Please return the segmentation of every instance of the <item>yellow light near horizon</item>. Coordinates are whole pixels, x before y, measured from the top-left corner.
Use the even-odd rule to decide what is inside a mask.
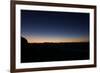
[[[87,42],[88,40],[89,39],[85,37],[75,38],[61,38],[53,37],[55,38],[49,37],[27,37],[28,42],[31,43],[41,43],[50,42],[54,43],[67,42]]]

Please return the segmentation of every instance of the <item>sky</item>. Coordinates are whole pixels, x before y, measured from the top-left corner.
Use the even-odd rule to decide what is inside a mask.
[[[64,12],[48,11],[43,11],[27,10],[21,10],[21,36],[27,39],[29,43],[36,43],[51,42],[85,42],[89,41],[89,13],[82,13],[68,12]]]

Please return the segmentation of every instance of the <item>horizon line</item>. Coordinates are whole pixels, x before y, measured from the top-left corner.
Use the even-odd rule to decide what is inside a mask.
[[[32,43],[28,42],[28,43],[33,44],[31,43],[37,44],[41,43],[42,45],[42,43],[46,44],[51,43],[60,43],[58,44],[63,43],[88,43],[90,41],[86,41],[82,42],[30,42]]]

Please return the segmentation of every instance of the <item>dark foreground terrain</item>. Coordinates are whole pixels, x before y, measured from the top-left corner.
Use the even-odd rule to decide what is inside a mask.
[[[40,62],[55,61],[60,61],[75,60],[82,60],[89,59],[89,44],[88,42],[85,42],[81,43],[31,43],[33,44],[27,43],[21,43],[21,61],[22,63],[33,62]]]

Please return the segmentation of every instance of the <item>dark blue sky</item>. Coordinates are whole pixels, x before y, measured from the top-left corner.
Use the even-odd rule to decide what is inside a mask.
[[[30,37],[38,36],[42,37],[44,36],[49,37],[47,36],[51,37],[55,37],[70,38],[74,38],[87,37],[88,39],[89,35],[89,14],[87,13],[77,13],[65,12],[61,12],[45,11],[39,11],[25,10],[21,10],[21,36],[26,37],[26,38],[32,36]]]

